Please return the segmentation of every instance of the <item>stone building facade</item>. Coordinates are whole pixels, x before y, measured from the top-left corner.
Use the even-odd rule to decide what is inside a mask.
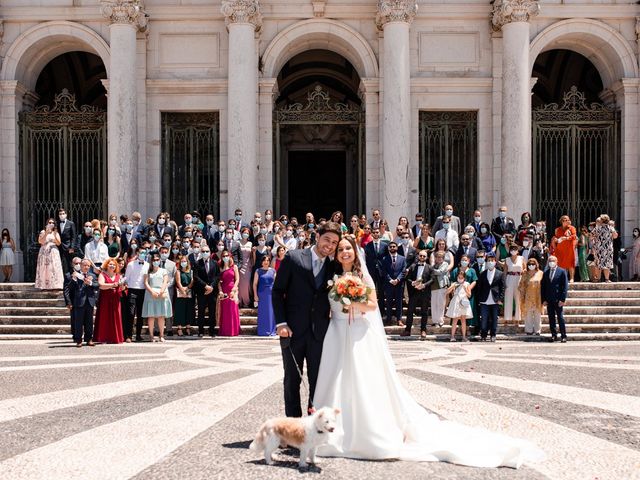
[[[349,214],[380,208],[393,225],[399,216],[425,211],[430,219],[449,201],[465,218],[478,206],[488,220],[503,203],[515,218],[525,211],[554,222],[565,211],[583,223],[599,212],[610,211],[627,237],[639,222],[638,193],[638,19],[640,7],[633,1],[425,0],[2,0],[0,8],[0,162],[0,224],[12,230],[24,251],[31,247],[34,232],[61,202],[79,224],[89,216],[140,211],[146,216],[167,209],[175,216],[195,207],[228,219],[235,209],[299,213],[315,205],[320,216],[338,208]]]

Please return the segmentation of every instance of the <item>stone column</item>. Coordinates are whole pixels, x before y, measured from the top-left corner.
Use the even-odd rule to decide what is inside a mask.
[[[395,229],[395,224],[400,216],[412,214],[408,211],[409,205],[409,173],[411,129],[410,84],[410,42],[409,33],[410,25],[417,12],[417,3],[413,0],[379,0],[376,24],[384,35],[382,68],[383,84],[382,90],[383,98],[383,109],[382,128],[383,132],[382,193],[382,211],[391,229]]]
[[[103,15],[110,20],[110,57],[108,105],[108,211],[120,214],[128,214],[140,207],[135,204],[137,197],[137,167],[138,163],[136,54],[136,39],[138,30],[146,28],[147,18],[142,3],[137,0],[111,0],[102,2],[101,9]]]
[[[501,156],[501,203],[507,206],[514,217],[519,216],[522,212],[531,210],[532,175],[531,170],[531,74],[529,64],[529,19],[539,13],[539,3],[535,0],[495,0],[492,21],[494,28],[502,30],[503,37],[502,46],[502,79]]]
[[[262,19],[258,0],[224,0],[221,9],[226,18],[226,22],[229,34],[228,62],[227,169],[228,187],[227,217],[230,218],[236,208],[241,208],[246,216],[254,213],[258,205],[258,191],[257,126],[257,109],[258,95],[257,91],[258,61],[255,34],[260,31]]]

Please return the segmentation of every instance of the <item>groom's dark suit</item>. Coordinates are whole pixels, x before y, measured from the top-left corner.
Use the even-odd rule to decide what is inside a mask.
[[[300,390],[301,379],[292,357],[292,353],[301,370],[306,359],[310,401],[313,397],[320,363],[323,341],[329,325],[330,307],[328,297],[327,281],[333,276],[334,270],[333,262],[325,257],[321,272],[314,278],[311,249],[302,249],[288,252],[279,268],[272,291],[272,300],[276,325],[286,324],[293,332],[290,342],[290,348],[283,348],[285,412],[288,417],[301,417]]]

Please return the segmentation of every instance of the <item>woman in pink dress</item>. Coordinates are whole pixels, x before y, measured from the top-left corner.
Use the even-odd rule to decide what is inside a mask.
[[[99,343],[112,343],[119,344],[124,342],[122,322],[121,302],[120,298],[122,294],[123,285],[121,281],[121,277],[117,260],[114,258],[108,258],[102,266],[102,271],[98,277],[99,291],[99,299],[96,313],[93,340]]]
[[[51,218],[47,222],[45,229],[40,232],[38,240],[41,246],[38,254],[35,284],[35,288],[45,290],[55,290],[63,288],[64,280],[60,254],[58,248],[61,242],[60,236],[57,230],[55,219]]]
[[[219,336],[238,336],[240,332],[240,323],[238,301],[239,303],[238,294],[239,272],[237,267],[234,263],[229,251],[226,250],[222,252],[220,266],[221,274],[220,278],[219,327]]]

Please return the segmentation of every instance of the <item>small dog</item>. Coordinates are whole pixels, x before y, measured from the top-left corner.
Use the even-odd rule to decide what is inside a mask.
[[[265,460],[268,465],[273,465],[272,455],[278,446],[285,447],[289,445],[300,449],[299,468],[307,467],[307,458],[312,464],[316,464],[316,451],[319,446],[328,443],[328,434],[334,431],[336,424],[336,415],[340,414],[340,409],[327,407],[323,407],[308,417],[300,418],[276,418],[267,420],[262,426],[249,448],[254,451],[259,452],[264,451]]]

